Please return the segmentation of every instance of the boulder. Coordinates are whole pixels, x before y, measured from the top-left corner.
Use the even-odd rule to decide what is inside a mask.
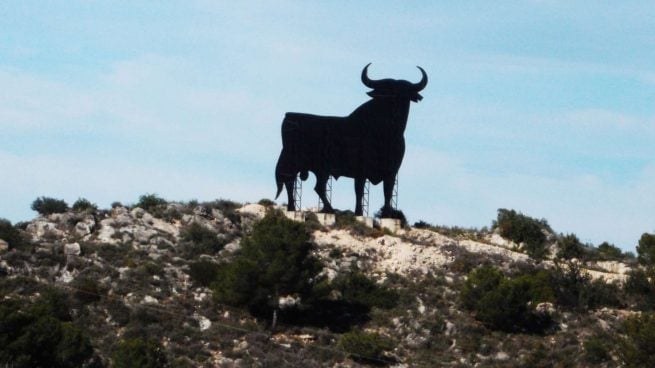
[[[64,245],[64,252],[66,255],[70,255],[79,256],[81,253],[81,248],[79,243],[70,243]]]
[[[0,251],[7,251],[9,248],[9,243],[2,239],[0,239]]]
[[[91,216],[87,216],[82,220],[76,223],[75,228],[75,233],[80,236],[83,237],[87,235],[91,234],[94,229],[96,224],[95,219]]]
[[[258,219],[262,219],[266,214],[266,207],[262,205],[258,204],[247,204],[242,207],[238,209],[237,210],[238,213],[242,215],[251,215]]]

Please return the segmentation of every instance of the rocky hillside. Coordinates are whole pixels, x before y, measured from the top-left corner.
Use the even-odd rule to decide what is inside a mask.
[[[633,257],[605,257],[595,248],[584,244],[569,256],[572,237],[554,234],[546,225],[541,231],[545,239],[541,253],[536,257],[529,240],[517,243],[503,236],[503,228],[468,230],[437,227],[422,223],[394,232],[364,226],[348,214],[338,214],[336,226],[322,227],[311,214],[299,230],[309,233],[310,252],[301,262],[319,267],[300,281],[303,286],[286,292],[247,293],[261,285],[246,282],[249,274],[243,270],[254,247],[287,237],[274,226],[289,226],[278,208],[269,203],[240,205],[226,200],[203,203],[142,202],[128,208],[117,203],[109,210],[98,210],[94,206],[45,215],[0,231],[0,254],[0,290],[3,299],[0,311],[0,363],[26,367],[48,358],[52,366],[83,366],[268,367],[291,366],[316,367],[386,366],[403,367],[468,366],[483,367],[617,366],[647,363],[654,343],[638,331],[632,336],[631,326],[655,326],[651,313],[654,286],[649,267],[638,266]],[[29,344],[40,334],[40,322],[52,323],[42,331],[61,331],[50,340],[63,355],[39,356],[43,352]],[[260,278],[270,273],[267,262],[256,261]],[[277,217],[268,228],[258,225],[262,219]],[[292,268],[275,271],[287,277]],[[234,289],[234,281],[246,286]]]

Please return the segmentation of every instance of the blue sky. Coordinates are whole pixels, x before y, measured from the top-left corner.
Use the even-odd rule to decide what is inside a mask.
[[[494,2],[326,1],[267,1],[238,4],[216,1],[9,1],[0,3],[0,215],[14,222],[34,217],[29,204],[40,195],[62,198],[71,203],[83,196],[107,208],[112,201],[134,203],[142,193],[155,193],[172,200],[227,198],[252,202],[275,195],[273,171],[281,145],[278,129],[286,110],[344,116],[368,98],[359,78],[362,67],[371,61],[371,78],[390,77],[418,81],[420,64],[431,78],[421,102],[412,106],[406,133],[407,151],[400,173],[399,205],[412,222],[420,219],[437,224],[481,227],[490,224],[498,208],[512,208],[548,221],[557,230],[596,244],[606,240],[632,251],[642,233],[655,231],[655,7],[649,1],[579,2],[542,0]],[[338,180],[332,198],[339,209],[353,208],[352,179]],[[372,187],[371,208],[381,206],[381,187]],[[306,188],[304,205],[314,205],[316,197]]]

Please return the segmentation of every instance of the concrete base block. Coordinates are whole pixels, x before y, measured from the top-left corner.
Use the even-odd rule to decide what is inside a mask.
[[[285,211],[285,213],[286,217],[292,220],[300,222],[304,222],[305,220],[305,216],[304,212],[300,211]]]
[[[380,227],[384,229],[386,228],[387,229],[393,233],[394,233],[401,229],[401,222],[399,219],[389,218],[381,218],[380,221]]]
[[[335,214],[327,213],[323,213],[317,212],[316,215],[320,224],[324,226],[333,226],[336,222],[336,218]]]
[[[365,224],[367,226],[371,228],[375,227],[374,226],[374,219],[370,217],[360,216],[356,216],[356,220],[361,222]]]

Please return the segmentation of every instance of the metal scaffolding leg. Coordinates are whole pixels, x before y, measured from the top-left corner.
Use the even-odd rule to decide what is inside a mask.
[[[362,207],[363,215],[366,217],[370,216],[369,215],[369,199],[370,187],[370,183],[368,179],[366,179],[364,187],[364,190],[362,198]]]
[[[332,203],[332,197],[333,177],[331,176],[330,175],[326,184],[326,196],[331,205]],[[318,201],[318,209],[321,210],[324,206],[323,202],[319,196]]]
[[[294,206],[297,212],[302,210],[301,204],[302,200],[302,181],[298,175],[297,175],[294,182],[293,196]]]
[[[398,209],[398,175],[396,175],[393,189],[391,202],[392,208],[397,209]]]

